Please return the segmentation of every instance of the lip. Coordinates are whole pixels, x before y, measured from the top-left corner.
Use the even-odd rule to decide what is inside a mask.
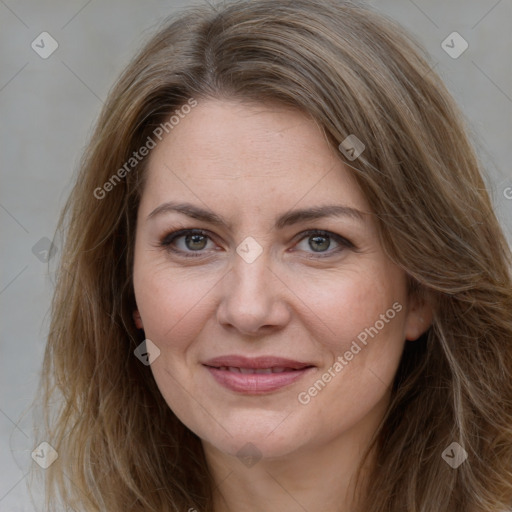
[[[235,355],[229,355],[210,359],[202,364],[218,383],[231,390],[239,393],[257,395],[273,392],[291,384],[297,381],[314,368],[313,364],[285,358],[270,356],[251,358]],[[274,373],[249,373],[253,371],[270,370]]]

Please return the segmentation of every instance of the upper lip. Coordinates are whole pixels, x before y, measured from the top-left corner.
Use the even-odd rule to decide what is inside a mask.
[[[283,368],[289,368],[297,370],[313,366],[311,363],[307,363],[285,358],[270,356],[264,356],[252,358],[236,355],[227,355],[210,359],[203,363],[204,365],[217,368],[224,367],[232,367],[252,369]]]

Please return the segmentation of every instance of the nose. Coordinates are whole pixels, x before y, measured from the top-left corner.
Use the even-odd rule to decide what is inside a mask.
[[[270,263],[264,251],[255,261],[248,263],[237,255],[233,256],[235,260],[231,270],[222,281],[221,298],[217,311],[217,320],[225,328],[237,331],[241,334],[248,336],[256,336],[284,328],[290,320],[291,314],[291,309],[289,301],[289,291],[276,271],[270,267]]]

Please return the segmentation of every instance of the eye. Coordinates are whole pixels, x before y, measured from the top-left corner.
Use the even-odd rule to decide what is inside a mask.
[[[320,230],[311,230],[300,234],[303,236],[293,250],[297,249],[307,252],[311,252],[323,255],[318,257],[330,256],[336,253],[339,253],[347,248],[355,248],[355,246],[348,240],[341,236],[331,232]],[[333,250],[332,248],[333,242],[335,246]]]
[[[204,249],[208,249],[208,243],[214,244],[206,231],[198,229],[183,229],[168,234],[161,240],[160,245],[173,252],[182,254],[187,257],[194,257],[204,255]]]
[[[196,257],[205,256],[207,252],[218,250],[211,237],[207,231],[199,229],[181,229],[165,235],[160,242],[160,246],[172,252],[185,257]],[[292,251],[298,250],[309,253],[313,253],[318,258],[331,256],[339,253],[348,248],[355,248],[355,246],[347,239],[337,234],[322,230],[310,230],[300,234],[299,242],[293,247]]]

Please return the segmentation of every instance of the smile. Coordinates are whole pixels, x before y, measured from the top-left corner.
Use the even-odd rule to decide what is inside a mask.
[[[261,374],[280,373],[288,371],[299,371],[292,368],[277,367],[267,368],[249,368],[231,367],[223,366],[216,369],[220,370],[236,372],[244,374]]]
[[[225,356],[206,361],[203,365],[209,372],[217,383],[230,390],[238,393],[254,395],[259,395],[279,390],[294,383],[316,367],[312,364],[270,356],[250,359],[242,356]]]

